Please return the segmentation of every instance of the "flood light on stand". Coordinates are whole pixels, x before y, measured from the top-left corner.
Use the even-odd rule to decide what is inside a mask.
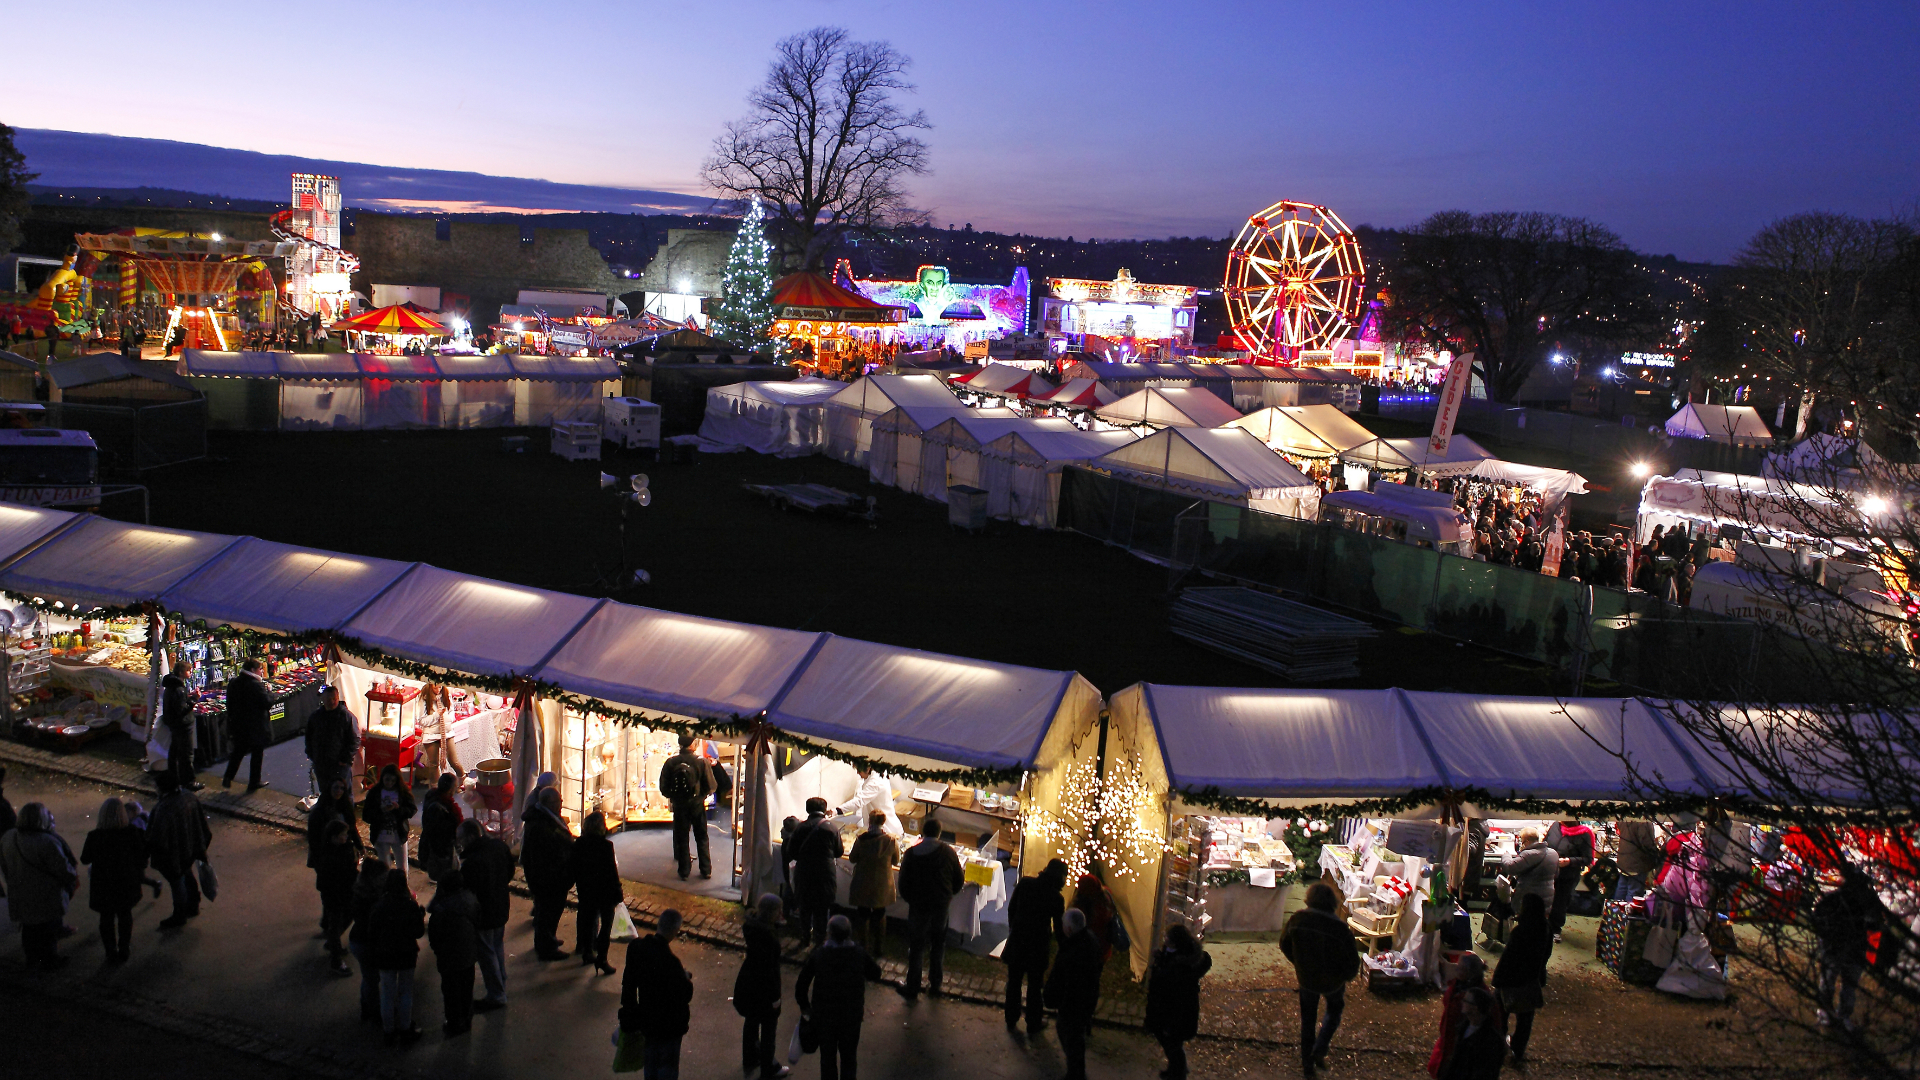
[[[630,485],[633,490],[638,491],[647,489],[650,485],[649,477],[643,473],[630,476]]]
[[[1634,462],[1630,467],[1630,471],[1633,476],[1637,478],[1643,478],[1647,476],[1651,473],[1651,466],[1644,462]]]
[[[607,489],[613,487],[619,479],[615,476],[603,472],[599,474],[599,484],[602,489]]]

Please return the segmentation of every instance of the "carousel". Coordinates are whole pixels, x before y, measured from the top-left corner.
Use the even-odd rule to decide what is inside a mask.
[[[329,329],[358,336],[353,340],[357,351],[400,353],[425,350],[431,339],[449,337],[449,330],[432,315],[416,309],[410,305],[403,304],[374,309],[332,323]]]
[[[893,332],[908,322],[906,308],[881,304],[834,282],[828,275],[814,271],[801,271],[784,276],[774,283],[772,336],[795,356],[795,364],[822,376],[857,375],[864,364],[885,360]]]

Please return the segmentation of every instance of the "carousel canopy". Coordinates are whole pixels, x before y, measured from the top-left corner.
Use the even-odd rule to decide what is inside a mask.
[[[16,595],[62,601],[84,608],[125,606],[152,600],[237,542],[235,537],[123,523],[97,517],[91,517],[59,534],[0,571],[0,589]]]
[[[1000,768],[1031,767],[1055,718],[1065,712],[1097,710],[1098,691],[1077,674],[986,662],[830,636],[789,690],[767,710],[769,721],[784,730],[845,745],[906,754],[968,766]]]
[[[753,716],[771,705],[827,635],[777,629],[611,603],[599,609],[540,670],[537,677],[607,702],[697,717]]]
[[[773,306],[776,319],[860,323],[899,323],[907,321],[907,313],[904,308],[880,304],[865,296],[836,284],[828,275],[812,271],[799,271],[776,280],[773,287]]]
[[[187,618],[250,629],[291,634],[332,628],[361,610],[417,564],[346,555],[243,537],[238,543],[162,594],[159,601],[167,610]]]
[[[436,318],[413,309],[407,305],[394,305],[371,310],[350,318],[336,321],[331,329],[386,335],[411,335],[444,336],[447,330]]]

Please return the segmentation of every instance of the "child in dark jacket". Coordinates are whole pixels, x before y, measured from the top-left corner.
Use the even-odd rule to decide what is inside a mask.
[[[333,974],[349,977],[353,973],[345,959],[347,950],[341,939],[352,920],[354,888],[358,873],[358,851],[350,828],[345,821],[335,818],[325,827],[323,843],[312,854],[317,887],[321,897],[326,948]]]

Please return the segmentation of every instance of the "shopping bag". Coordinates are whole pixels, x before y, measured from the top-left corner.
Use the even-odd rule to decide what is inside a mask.
[[[1727,981],[1724,973],[1712,955],[1710,945],[1705,935],[1697,931],[1690,931],[1681,936],[1674,950],[1674,958],[1656,984],[1657,990],[1703,1000],[1723,1000],[1727,992]]]
[[[644,1064],[645,1039],[641,1032],[618,1029],[615,1035],[616,1052],[611,1070],[617,1073],[642,1071]]]
[[[803,1045],[802,1028],[806,1022],[804,1014],[800,1023],[794,1027],[790,1040],[787,1056],[790,1065],[798,1064],[805,1052]]]
[[[206,860],[202,859],[196,863],[195,870],[200,890],[204,898],[209,901],[216,900],[218,891],[218,880],[215,871]]]
[[[1642,956],[1646,962],[1660,968],[1665,968],[1672,963],[1680,934],[1674,926],[1664,922],[1656,922],[1649,928]]]
[[[613,912],[612,927],[609,937],[613,942],[627,942],[637,940],[639,936],[627,906],[623,902],[615,905]]]
[[[1511,879],[1504,875],[1496,875],[1494,885],[1495,897],[1503,903],[1512,904],[1513,900],[1512,884]]]

